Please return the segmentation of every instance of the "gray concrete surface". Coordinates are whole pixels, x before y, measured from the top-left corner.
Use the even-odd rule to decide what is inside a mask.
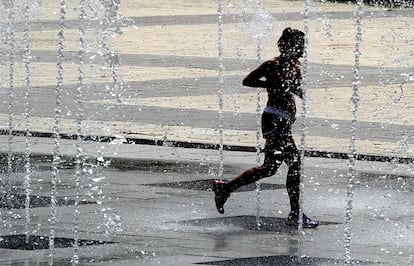
[[[303,207],[309,216],[323,221],[320,227],[314,230],[305,230],[303,235],[283,224],[289,210],[288,199],[284,186],[286,167],[282,167],[274,177],[263,179],[261,183],[263,190],[259,193],[261,230],[257,229],[257,193],[253,190],[233,193],[225,206],[226,214],[218,214],[214,205],[214,198],[206,180],[213,178],[218,166],[218,151],[137,145],[123,145],[88,142],[83,145],[85,154],[93,156],[98,148],[104,151],[103,158],[112,162],[112,167],[96,168],[87,165],[80,182],[81,200],[98,202],[94,204],[79,205],[80,217],[79,225],[81,238],[115,242],[111,244],[83,247],[79,248],[80,265],[191,265],[199,263],[222,265],[287,265],[286,256],[305,256],[302,261],[308,265],[332,265],[343,264],[344,248],[344,222],[348,165],[346,160],[307,158],[305,164]],[[386,265],[410,265],[412,261],[413,225],[412,194],[414,190],[410,165],[392,164],[360,161],[356,164],[357,176],[354,191],[351,252],[353,261],[365,265],[373,264]],[[53,145],[52,139],[38,138],[33,146],[33,167],[39,169],[32,174],[32,190],[34,195],[49,196],[51,189],[51,164],[47,162]],[[48,250],[29,251],[1,249],[0,265],[42,265],[48,261]],[[58,186],[58,196],[73,199],[75,194],[74,169],[69,160],[74,153],[74,141],[62,141],[62,150],[68,157],[66,165],[61,171],[61,181]],[[225,178],[230,178],[255,163],[255,154],[243,152],[224,152]],[[2,209],[2,235],[23,233],[25,212],[18,209]],[[58,207],[56,237],[73,237],[74,224],[74,205]],[[49,235],[50,206],[31,208],[32,221],[30,227],[34,235]],[[54,255],[56,265],[70,265],[73,248],[57,248]],[[17,171],[12,177],[12,183],[18,192],[23,193],[24,171]],[[15,148],[17,152],[24,152],[24,139],[19,137]],[[1,148],[7,146],[3,137]]]

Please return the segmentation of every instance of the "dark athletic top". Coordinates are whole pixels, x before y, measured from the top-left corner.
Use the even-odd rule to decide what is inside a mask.
[[[248,75],[243,81],[243,86],[267,88],[268,97],[267,106],[283,111],[293,119],[294,119],[296,112],[296,107],[294,99],[294,94],[302,98],[301,81],[300,62],[297,60],[290,60],[280,57],[275,57],[274,59],[266,61]]]

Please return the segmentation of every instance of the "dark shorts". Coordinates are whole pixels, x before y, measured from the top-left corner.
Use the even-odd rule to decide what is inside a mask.
[[[266,112],[263,112],[262,117],[262,132],[263,138],[267,139],[277,137],[285,137],[291,135],[291,126],[290,122],[286,119],[280,116]]]

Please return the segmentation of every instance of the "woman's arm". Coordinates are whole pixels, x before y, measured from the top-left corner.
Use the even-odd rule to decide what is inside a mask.
[[[269,61],[262,63],[257,69],[254,70],[244,78],[243,83],[244,86],[253,87],[269,88],[271,86],[270,82],[266,79],[265,75],[270,71],[270,68]]]

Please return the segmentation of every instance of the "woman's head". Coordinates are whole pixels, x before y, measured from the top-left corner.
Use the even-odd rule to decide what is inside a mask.
[[[304,34],[302,31],[288,27],[284,29],[281,36],[278,41],[278,46],[279,50],[283,56],[296,59],[300,57],[302,57],[304,48]]]

